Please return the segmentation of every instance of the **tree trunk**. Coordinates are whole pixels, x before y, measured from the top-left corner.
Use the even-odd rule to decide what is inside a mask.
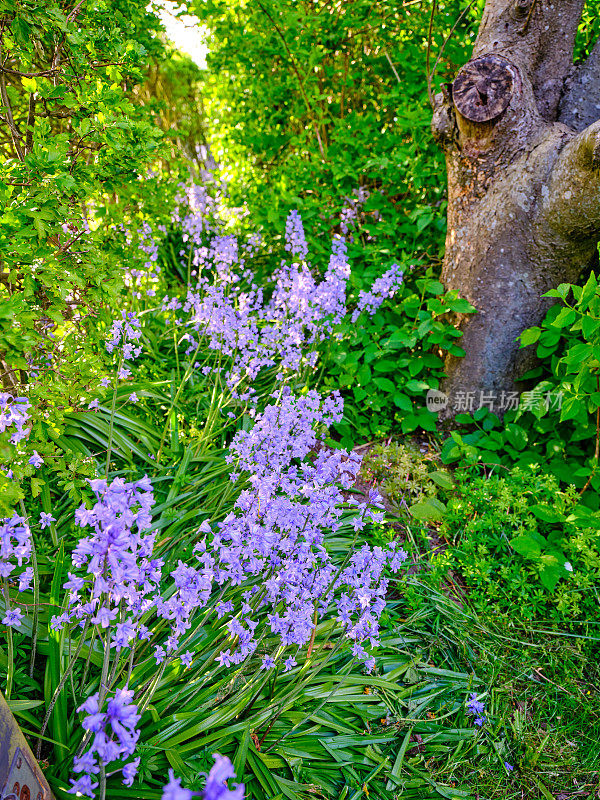
[[[600,233],[600,53],[598,44],[581,67],[573,68],[573,45],[585,0],[487,0],[471,61],[460,70],[455,81],[435,97],[433,132],[446,154],[448,179],[448,227],[442,279],[448,289],[455,289],[478,309],[478,313],[459,319],[465,358],[449,357],[443,389],[449,397],[447,416],[462,408],[479,406],[483,397],[495,397],[494,411],[500,410],[502,394],[519,388],[519,379],[532,364],[529,350],[519,350],[517,338],[524,328],[541,323],[550,303],[540,295],[562,282],[574,282],[595,255]]]

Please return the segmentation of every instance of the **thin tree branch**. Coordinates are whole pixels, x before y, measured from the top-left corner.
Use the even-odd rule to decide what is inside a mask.
[[[430,67],[430,63],[432,44],[433,27],[435,15],[437,8],[437,0],[433,0],[429,22],[426,55],[426,71],[428,96],[431,107],[434,108],[434,100],[432,90],[432,75]]]
[[[24,155],[20,143],[22,136],[19,131],[14,122],[11,105],[8,96],[5,77],[2,71],[0,73],[0,95],[5,111],[7,123],[11,133],[13,145],[19,160],[24,161]],[[2,44],[0,41],[0,65],[2,62]]]
[[[34,92],[31,92],[29,96],[26,130],[25,154],[30,153],[33,148],[33,133],[35,122],[35,109],[36,101]]]
[[[476,1],[477,0],[472,0],[469,3],[461,13],[457,19],[449,33],[442,44],[431,71],[431,86],[437,70],[437,68],[447,46],[458,26],[467,13]]]
[[[385,49],[384,54],[399,84],[401,81],[397,71],[396,70],[395,66],[390,57],[387,51]]]
[[[320,153],[323,160],[326,161],[323,145],[317,123],[314,117],[314,113],[307,96],[300,73],[298,69],[293,55],[289,47],[281,30],[276,22],[260,1],[256,0],[258,6],[271,22],[275,30],[279,36],[290,59],[290,63],[299,83],[300,90],[309,113],[312,118],[313,126],[318,142]]]

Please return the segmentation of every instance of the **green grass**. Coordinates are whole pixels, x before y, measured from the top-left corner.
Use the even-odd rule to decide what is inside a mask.
[[[529,623],[517,624],[504,617],[484,623],[464,605],[460,608],[450,599],[441,600],[429,586],[413,580],[411,604],[419,609],[413,616],[428,646],[427,658],[437,665],[449,664],[455,669],[474,670],[485,691],[487,721],[477,735],[477,747],[462,745],[440,756],[425,749],[415,756],[413,766],[424,765],[433,779],[466,792],[472,798],[550,798],[570,797],[572,792],[585,791],[590,793],[576,796],[597,796],[592,793],[600,788],[600,702],[598,691],[600,683],[599,642],[590,638]],[[505,760],[515,767],[510,773],[502,766]]]

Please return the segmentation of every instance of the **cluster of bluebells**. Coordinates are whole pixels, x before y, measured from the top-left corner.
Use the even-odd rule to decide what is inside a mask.
[[[379,618],[385,606],[386,569],[398,570],[407,555],[393,544],[387,549],[365,546],[353,553],[341,571],[325,548],[325,531],[336,531],[344,524],[351,524],[357,532],[371,521],[382,521],[381,498],[372,491],[367,501],[349,508],[342,492],[352,487],[361,463],[357,454],[324,448],[316,429],[342,419],[342,399],[336,395],[322,400],[315,391],[299,397],[285,393],[278,404],[267,407],[250,432],[239,431],[232,442],[230,459],[236,466],[230,477],[235,481],[243,474],[250,487],[241,492],[234,509],[213,531],[206,521],[199,530],[207,535],[195,546],[196,568],[181,562],[173,573],[177,591],[161,604],[161,614],[172,620],[177,637],[190,627],[195,610],[206,606],[215,586],[250,584],[237,608],[232,601],[219,602],[215,610],[218,617],[226,616],[231,645],[220,652],[218,659],[223,666],[242,663],[258,648],[259,619],[265,616],[270,630],[288,650],[283,666],[287,670],[296,665],[294,654],[312,639],[316,617],[336,616],[353,646],[353,653],[371,670],[375,664],[363,644],[378,644]],[[272,668],[277,662],[270,654],[263,659],[263,669]]]
[[[33,567],[28,566],[17,575],[14,574],[16,569],[22,567],[30,561],[32,550],[32,540],[31,531],[26,518],[15,513],[10,517],[0,519],[0,577],[5,580],[17,578],[19,593],[30,589],[34,574]],[[8,432],[10,441],[18,450],[10,466],[0,466],[5,478],[9,480],[15,480],[14,468],[23,466],[26,460],[34,469],[38,469],[44,464],[44,460],[36,450],[26,451],[26,441],[31,429],[28,425],[30,418],[31,403],[27,397],[19,396],[15,397],[8,393],[0,393],[0,433]],[[19,627],[24,615],[21,609],[7,606],[1,623],[9,627]],[[52,515],[42,514],[41,523],[44,528],[46,518]]]
[[[31,407],[29,399],[25,397],[14,397],[8,393],[0,393],[0,433],[4,433],[8,429],[14,429],[10,437],[11,444],[17,444],[27,437],[30,431],[26,424],[30,417],[29,411]]]
[[[386,548],[365,545],[350,554],[341,568],[326,550],[325,534],[349,525],[357,531],[383,518],[380,496],[373,490],[364,502],[346,500],[345,493],[352,487],[360,467],[360,458],[352,452],[327,449],[322,442],[327,428],[343,418],[343,402],[338,393],[324,399],[313,390],[296,397],[285,387],[257,419],[252,431],[238,431],[230,447],[231,480],[243,479],[247,487],[240,494],[230,515],[213,526],[207,520],[198,528],[203,537],[194,548],[193,564],[180,561],[170,574],[172,585],[167,588],[161,560],[153,557],[154,541],[151,512],[154,500],[149,478],[134,481],[94,479],[89,482],[96,499],[91,508],[82,505],[76,512],[77,524],[92,531],[78,542],[72,556],[73,569],[64,585],[69,592],[65,611],[51,620],[52,629],[96,624],[117,658],[125,647],[132,652],[137,641],[149,639],[158,665],[178,657],[189,667],[194,653],[179,653],[182,641],[203,611],[208,623],[221,618],[227,638],[217,658],[223,667],[242,663],[255,652],[266,625],[279,641],[277,651],[262,657],[263,670],[281,666],[287,671],[294,668],[299,651],[313,641],[316,624],[325,617],[336,618],[355,657],[371,671],[376,663],[367,648],[378,645],[380,616],[385,606],[388,570],[398,571],[407,555],[393,543]],[[73,791],[93,796],[99,766],[134,757],[137,711],[130,692],[123,688],[105,707],[103,695],[86,700],[84,728],[95,736],[87,751],[76,760]],[[224,781],[208,781],[205,798],[242,798],[244,789],[228,790]],[[227,586],[245,586],[238,603],[227,598]],[[155,635],[153,622],[157,618],[168,621],[171,630]],[[186,792],[174,777],[164,791],[178,798],[177,791]],[[122,768],[125,781],[132,781],[136,766],[132,760]]]
[[[161,576],[162,561],[152,558],[155,533],[144,533],[151,525],[151,510],[154,500],[150,480],[146,477],[138,481],[128,483],[117,477],[110,485],[103,479],[94,479],[89,482],[97,500],[90,510],[82,505],[75,514],[77,524],[83,528],[92,527],[91,535],[80,539],[72,554],[73,567],[85,576],[70,572],[64,587],[69,592],[67,609],[60,615],[52,617],[51,626],[55,630],[74,623],[81,625],[87,620],[110,632],[110,645],[118,651],[134,642],[138,638],[149,638],[149,631],[141,622],[141,617],[154,606]]]
[[[295,261],[306,261],[308,254],[308,249],[300,213],[296,210],[291,210],[286,221],[285,236],[285,248],[292,256]]]
[[[233,766],[228,758],[219,754],[214,754],[215,763],[209,772],[204,790],[200,792],[194,792],[181,786],[181,781],[175,777],[172,769],[169,770],[169,781],[163,789],[162,800],[192,800],[193,796],[201,797],[201,800],[244,800],[244,784],[238,784],[230,790],[227,785],[228,780],[236,777]]]
[[[9,440],[17,448],[16,455],[12,460],[12,466],[22,467],[27,457],[26,448],[26,441],[31,429],[25,425],[31,418],[30,412],[31,404],[27,397],[15,397],[7,393],[0,393],[0,434],[8,431],[10,435]],[[26,462],[38,470],[44,463],[44,459],[34,449]],[[13,480],[14,476],[13,469],[2,464],[0,468],[8,480]],[[16,429],[11,432],[12,428]],[[25,444],[21,443],[25,440]]]
[[[158,244],[155,238],[151,227],[148,222],[144,222],[137,232],[138,244],[138,249],[144,256],[145,260],[142,269],[132,268],[129,272],[129,283],[135,285],[137,289],[135,293],[139,299],[142,295],[140,288],[145,287],[147,296],[153,297],[156,293],[155,285],[158,283],[161,269],[158,264],[159,252]],[[159,226],[160,233],[166,233],[166,228],[163,226]]]
[[[98,783],[94,778],[100,771],[101,765],[108,766],[115,762],[121,762],[133,756],[140,733],[136,726],[140,718],[137,707],[133,702],[133,691],[126,688],[116,690],[113,697],[101,699],[98,693],[88,698],[78,710],[86,714],[82,722],[89,744],[82,754],[74,757],[74,772],[80,776],[71,780],[70,793],[94,798]],[[117,768],[122,770],[123,785],[131,786],[138,769],[139,757]]]
[[[106,342],[106,349],[111,354],[118,350],[122,355],[124,360],[131,360],[140,355],[142,349],[138,342],[141,337],[141,322],[136,316],[134,312],[121,311],[121,319],[115,319],[112,324]]]
[[[256,280],[253,272],[246,265],[247,257],[252,256],[260,242],[255,236],[244,246],[239,246],[237,239],[217,227],[213,232],[208,221],[208,209],[212,210],[205,192],[201,197],[194,212],[179,214],[176,221],[182,228],[193,278],[185,298],[164,296],[161,308],[171,323],[185,331],[181,339],[187,341],[186,355],[193,353],[202,337],[209,348],[230,359],[224,378],[234,397],[242,381],[253,381],[262,369],[274,367],[295,372],[304,367],[314,367],[317,359],[316,345],[335,334],[335,326],[347,317],[347,285],[350,274],[346,237],[334,236],[329,264],[321,280],[316,280],[308,260],[308,248],[300,214],[292,210],[286,222],[285,247],[287,254],[272,277],[272,286],[265,290]],[[402,282],[402,271],[395,265],[366,292],[361,292],[351,320],[356,321],[361,313],[373,314],[386,299],[392,296]],[[344,231],[348,230],[349,218],[344,224]]]
[[[403,273],[401,269],[398,265],[394,264],[391,268],[384,273],[381,277],[376,280],[369,291],[360,291],[357,305],[352,314],[351,321],[356,322],[362,313],[365,312],[371,315],[381,306],[385,299],[393,297],[403,282]]]
[[[468,714],[474,717],[473,724],[479,727],[485,723],[486,719],[484,713],[485,709],[485,705],[483,701],[477,699],[477,693],[473,692],[466,704]]]
[[[31,531],[24,517],[15,514],[11,517],[0,520],[0,576],[5,579],[12,575],[14,570],[30,560],[32,548]],[[2,623],[10,627],[18,627],[23,617],[23,612],[17,608],[6,608]],[[33,576],[33,571],[32,567],[27,567],[19,577],[19,591],[24,591],[30,587]]]
[[[141,322],[134,312],[122,311],[121,316],[113,321],[106,340],[106,348],[109,353],[119,356],[119,366],[117,374],[117,379],[126,379],[130,377],[131,371],[125,362],[131,361],[138,357],[142,351],[142,346],[138,343],[142,336],[141,327]],[[99,405],[99,399],[94,397],[88,405],[88,409],[97,409]],[[108,388],[111,384],[109,377],[104,377],[100,382],[101,387]],[[138,398],[134,391],[128,398],[130,402],[137,402]]]
[[[340,229],[343,236],[348,236],[352,242],[351,231],[355,226],[359,219],[360,214],[364,205],[370,196],[369,190],[362,186],[355,190],[352,196],[348,196],[344,198],[344,203],[340,217]]]
[[[89,509],[82,505],[76,512],[76,523],[92,532],[78,542],[72,556],[73,568],[64,587],[69,591],[66,610],[50,622],[53,630],[90,621],[106,634],[108,647],[117,655],[126,647],[131,651],[139,639],[153,639],[152,615],[168,621],[172,628],[153,646],[157,663],[167,662],[178,655],[181,639],[192,627],[199,611],[208,609],[220,589],[223,596],[210,613],[224,619],[228,638],[217,659],[223,667],[241,663],[257,650],[261,619],[279,639],[281,648],[262,659],[262,668],[294,669],[298,652],[310,642],[318,619],[331,615],[339,621],[356,657],[371,671],[375,663],[365,646],[376,646],[387,586],[386,570],[398,570],[407,555],[400,549],[363,546],[351,554],[341,569],[333,562],[325,546],[325,534],[349,523],[358,531],[371,521],[381,521],[380,497],[373,491],[365,502],[347,503],[342,492],[351,488],[361,464],[354,453],[324,448],[322,440],[327,426],[342,419],[343,405],[338,395],[323,399],[315,391],[296,397],[285,390],[278,403],[268,406],[250,431],[239,431],[231,444],[232,481],[244,475],[249,487],[241,492],[232,513],[214,527],[204,521],[199,530],[205,537],[195,546],[194,565],[180,561],[171,574],[174,586],[163,592],[162,560],[153,558],[154,535],[151,531],[153,495],[150,481],[90,480],[96,501]],[[82,705],[88,748],[75,759],[71,792],[93,797],[99,769],[120,761],[125,785],[131,785],[136,772],[137,710],[130,690],[120,688],[111,699],[96,694]],[[241,800],[244,787],[226,788],[227,763],[217,761],[202,796],[211,800]],[[191,796],[173,777],[165,789],[165,797],[183,800]],[[221,590],[240,584],[247,586],[237,607]],[[180,660],[188,667],[194,653],[183,653]]]

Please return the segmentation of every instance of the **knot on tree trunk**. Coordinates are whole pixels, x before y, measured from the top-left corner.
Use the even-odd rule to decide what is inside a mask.
[[[512,98],[518,77],[517,69],[506,59],[494,54],[488,54],[471,61],[460,70],[452,86],[452,96],[456,107],[460,114],[469,121],[479,123],[492,121],[500,116],[507,108]]]
[[[514,15],[519,19],[527,18],[529,15],[536,0],[516,0],[514,8]]]

